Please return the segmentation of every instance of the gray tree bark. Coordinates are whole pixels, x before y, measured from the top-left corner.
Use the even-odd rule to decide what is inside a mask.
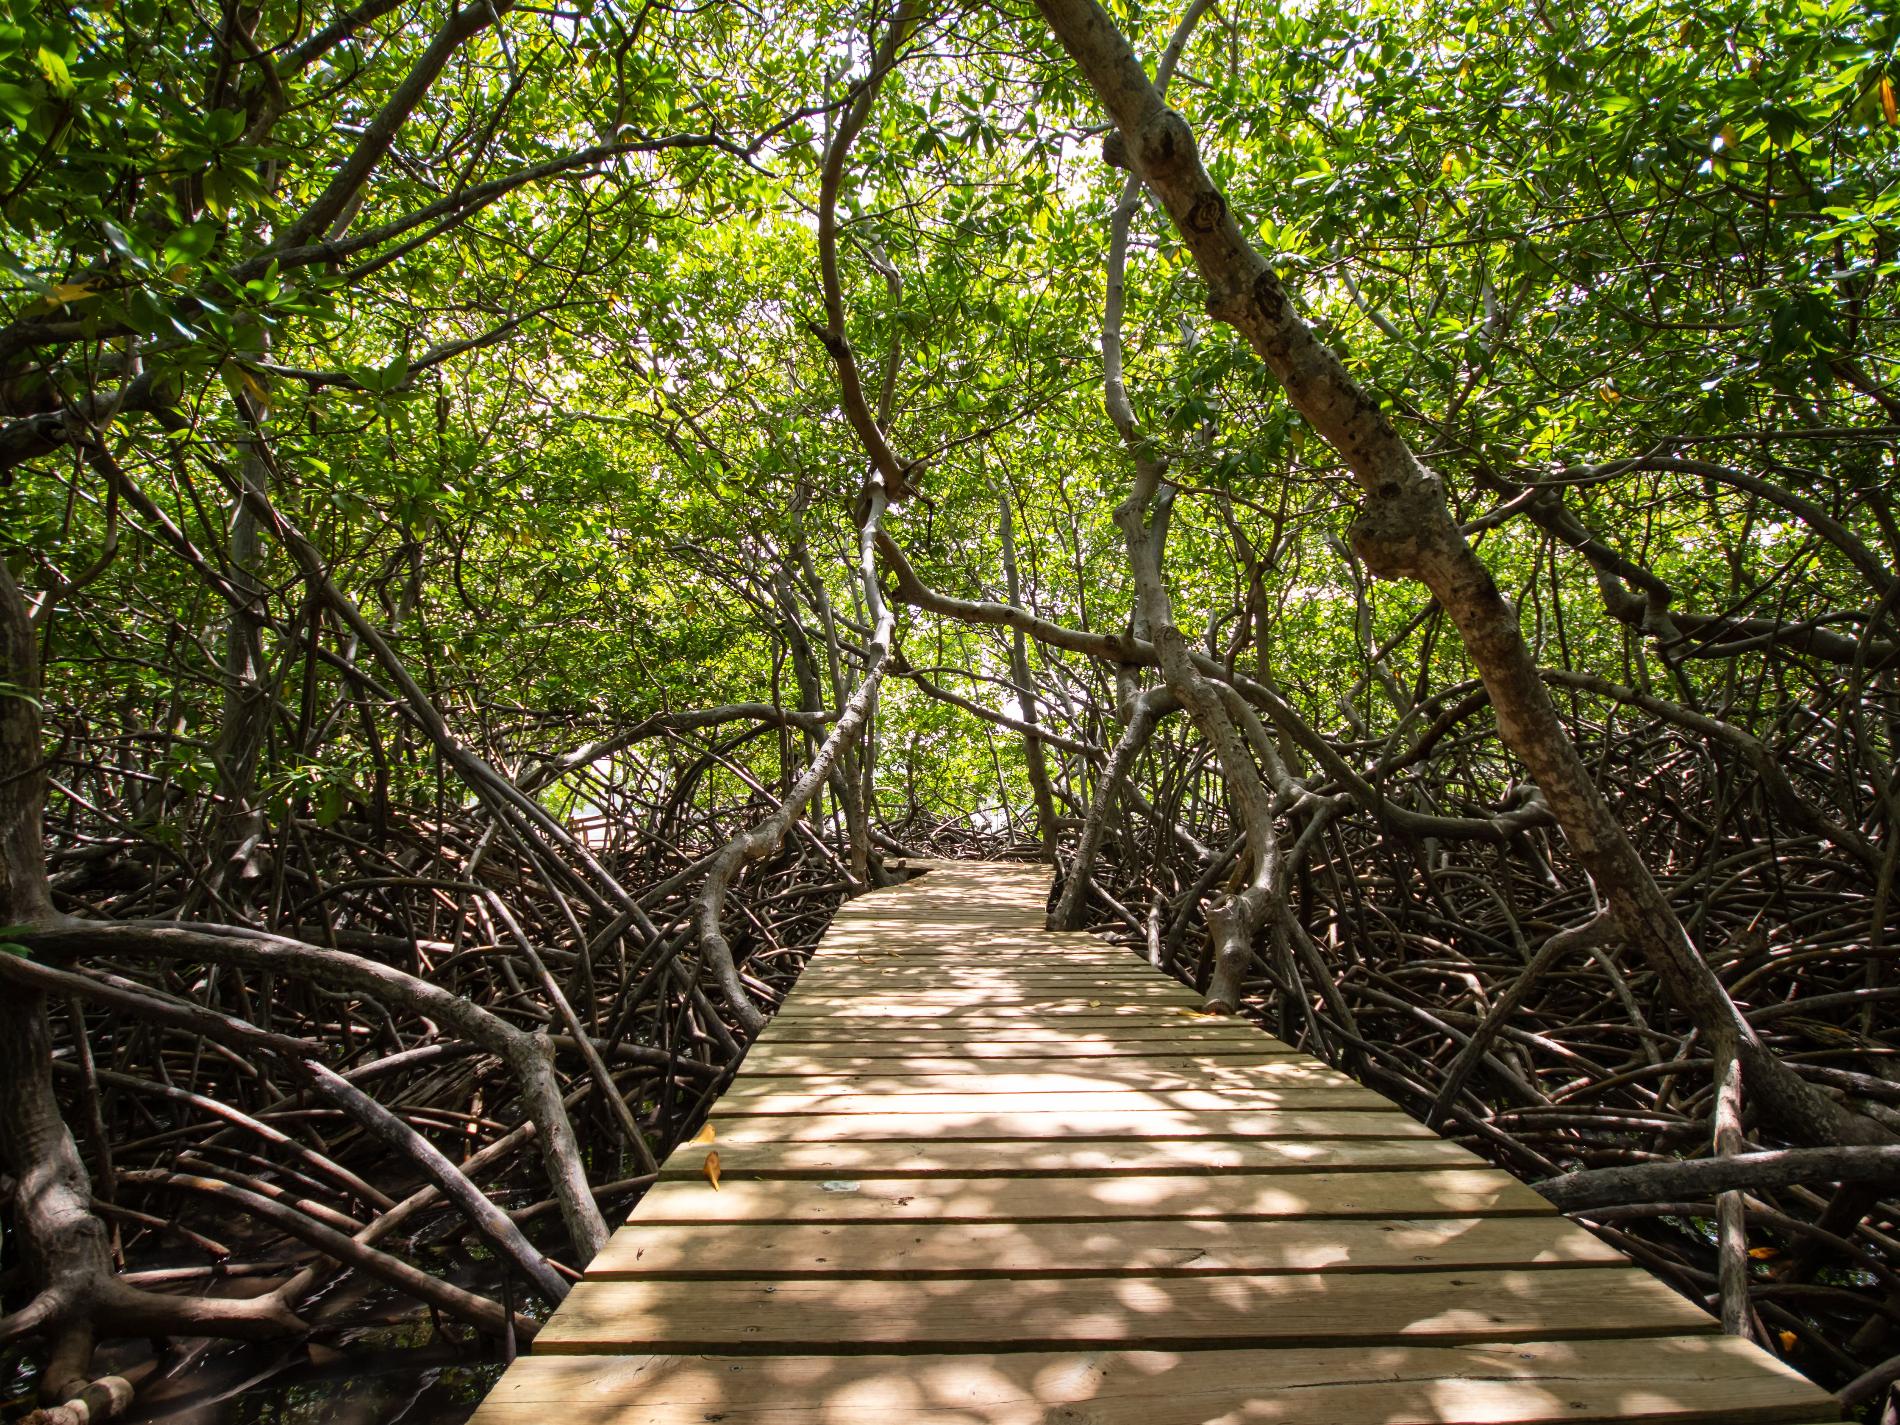
[[[1886,1129],[1840,1105],[1795,1075],[1754,1035],[1613,815],[1561,724],[1512,608],[1451,517],[1440,478],[1420,461],[1372,398],[1301,318],[1276,273],[1250,242],[1200,160],[1192,131],[1180,114],[1168,108],[1113,21],[1095,0],[1036,0],[1043,17],[1085,77],[1116,127],[1104,146],[1108,161],[1133,170],[1157,197],[1185,242],[1207,287],[1207,311],[1239,332],[1283,386],[1292,405],[1338,453],[1362,491],[1363,505],[1352,531],[1353,548],[1379,577],[1417,579],[1430,589],[1455,625],[1491,698],[1503,742],[1526,764],[1578,860],[1602,892],[1619,938],[1637,948],[1716,1052],[1734,1051],[1757,1109],[1795,1142],[1871,1143],[1892,1141]]]

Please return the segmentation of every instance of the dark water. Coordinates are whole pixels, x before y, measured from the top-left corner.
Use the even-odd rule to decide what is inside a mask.
[[[500,1344],[455,1321],[437,1318],[410,1297],[347,1269],[322,1282],[298,1304],[298,1314],[313,1327],[310,1339],[252,1344],[224,1341],[179,1343],[155,1361],[153,1342],[138,1340],[103,1341],[94,1361],[95,1375],[124,1374],[138,1386],[132,1408],[116,1425],[463,1425],[504,1370]],[[504,1289],[494,1252],[445,1211],[399,1242],[399,1253],[434,1276],[499,1301]],[[38,1345],[0,1353],[0,1422],[9,1425],[36,1408]],[[532,1293],[518,1288],[512,1302],[518,1314],[545,1320],[550,1306]],[[143,1268],[192,1265],[186,1252],[159,1249],[137,1263]],[[268,1273],[247,1279],[229,1279],[217,1289],[245,1295],[281,1279]],[[550,1214],[523,1226],[531,1241],[559,1237],[558,1222]]]
[[[125,1425],[394,1425],[463,1425],[504,1369],[485,1343],[464,1344],[441,1339],[426,1317],[421,1322],[362,1333],[333,1346],[230,1347],[178,1365],[142,1389]],[[15,1419],[34,1408],[32,1372],[22,1362],[0,1362],[0,1416]]]
[[[317,1327],[312,1340],[276,1344],[200,1343],[173,1351],[155,1376],[148,1342],[110,1342],[103,1345],[94,1365],[100,1374],[124,1371],[140,1381],[137,1397],[122,1425],[415,1425],[462,1425],[504,1370],[497,1345],[454,1323],[440,1323],[383,1289],[344,1276],[302,1311]],[[0,1353],[0,1419],[14,1421],[35,1407],[36,1366],[27,1353]]]
[[[385,1341],[366,1338],[337,1347],[301,1346],[271,1354],[243,1350],[212,1358],[150,1388],[128,1421],[191,1425],[462,1425],[499,1376],[503,1367],[480,1348],[429,1340],[435,1329],[427,1322],[390,1330]]]
[[[446,1343],[411,1344],[363,1340],[340,1348],[298,1347],[273,1359],[206,1361],[186,1377],[167,1381],[150,1390],[132,1421],[184,1425],[462,1425],[503,1370],[498,1361],[484,1360],[482,1349]],[[426,1322],[394,1335],[432,1336],[434,1328]]]

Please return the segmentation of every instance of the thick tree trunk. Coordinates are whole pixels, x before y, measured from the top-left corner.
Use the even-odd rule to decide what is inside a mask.
[[[0,927],[46,922],[56,918],[45,870],[42,824],[45,778],[41,740],[37,645],[25,602],[4,561],[0,559]]]
[[[52,1086],[51,1041],[43,992],[19,991],[0,996],[0,1165],[15,1183],[13,1209],[21,1253],[38,1296],[14,1317],[0,1317],[0,1342],[32,1331],[48,1335],[62,1376],[82,1375],[91,1353],[85,1294],[112,1274],[106,1226],[90,1212],[90,1184],[71,1134],[61,1117]],[[37,651],[26,605],[6,565],[0,559],[0,926],[28,927],[56,920],[41,848],[45,780],[39,716]]]
[[[1207,1009],[1230,1014],[1238,1008],[1242,982],[1252,965],[1255,936],[1284,899],[1273,799],[1221,696],[1200,672],[1177,625],[1162,565],[1173,496],[1162,461],[1156,456],[1136,418],[1123,381],[1122,324],[1127,239],[1139,194],[1132,179],[1111,219],[1107,291],[1101,341],[1106,409],[1126,445],[1136,473],[1130,494],[1114,512],[1123,533],[1135,590],[1135,626],[1149,630],[1165,682],[1215,751],[1245,831],[1250,874],[1243,887],[1215,895],[1205,913],[1213,943],[1213,970],[1207,990]],[[1158,71],[1158,97],[1207,3],[1199,0],[1179,22]]]
[[[1208,289],[1208,313],[1238,330],[1283,385],[1292,404],[1340,455],[1365,495],[1352,544],[1369,569],[1384,578],[1416,578],[1430,589],[1455,624],[1494,704],[1502,739],[1529,769],[1577,858],[1603,893],[1619,937],[1638,948],[1717,1052],[1732,1046],[1743,1065],[1754,1104],[1787,1137],[1808,1143],[1890,1142],[1890,1135],[1870,1120],[1849,1111],[1794,1075],[1754,1036],[1613,815],[1566,734],[1521,632],[1517,616],[1452,519],[1439,478],[1419,461],[1380,408],[1295,311],[1276,273],[1249,241],[1200,161],[1192,133],[1180,114],[1168,108],[1110,17],[1095,0],[1037,0],[1039,9],[1117,126],[1104,146],[1109,161],[1134,170],[1161,202],[1189,248]]]
[[[269,469],[254,445],[264,438],[255,424],[238,468],[244,490],[235,498],[230,533],[230,563],[233,588],[242,596],[227,609],[222,668],[222,714],[213,754],[222,802],[217,815],[218,835],[209,881],[212,888],[231,898],[249,898],[245,886],[262,875],[257,853],[265,835],[265,819],[256,797],[257,770],[263,746],[270,700],[263,644],[264,621],[263,548],[257,504],[246,495],[249,490],[265,491]]]
[[[44,992],[16,989],[0,997],[0,1167],[13,1183],[13,1219],[34,1297],[12,1316],[0,1316],[0,1345],[32,1335],[48,1342],[41,1395],[53,1404],[77,1397],[91,1385],[90,1365],[97,1334],[212,1334],[265,1337],[301,1330],[303,1324],[274,1297],[240,1301],[156,1296],[127,1287],[116,1279],[106,1226],[91,1211],[91,1183],[72,1135],[60,1112],[52,1079],[52,1040]],[[4,561],[0,561],[0,943],[8,926],[21,933],[62,922],[50,899],[41,840],[45,783],[39,713],[37,656],[28,611]]]

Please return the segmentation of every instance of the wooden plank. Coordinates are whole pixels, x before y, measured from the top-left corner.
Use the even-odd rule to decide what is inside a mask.
[[[913,1013],[916,1006],[965,1008],[979,1011],[992,1006],[985,1003],[982,989],[947,987],[936,989],[894,988],[847,993],[813,991],[805,996],[795,989],[786,997],[787,1005],[852,1007],[870,1004],[885,1012]],[[1213,1018],[1202,1009],[1202,998],[1183,987],[1169,984],[1152,984],[1129,988],[1100,987],[1093,996],[1150,1013]],[[1070,999],[1072,987],[1032,987],[997,991],[1010,996],[999,1006],[1014,1009],[1046,1002],[1057,1003]]]
[[[1085,934],[1054,933],[1020,926],[972,925],[938,925],[906,917],[879,924],[857,923],[848,925],[836,920],[813,954],[816,961],[854,954],[949,963],[990,960],[1002,961],[1030,959],[1097,961],[1151,965],[1143,955]]]
[[[899,1067],[901,1060],[883,1059],[872,1069],[855,1073],[800,1054],[810,1066],[807,1076],[815,1080],[849,1082],[864,1092],[907,1092],[914,1081],[929,1079],[937,1091],[952,1091],[951,1080],[987,1089],[1006,1084],[1027,1091],[1091,1084],[1101,1089],[1166,1087],[1243,1089],[1301,1084],[1354,1085],[1352,1077],[1296,1050],[1262,1054],[1255,1049],[1252,1063],[1230,1058],[1202,1058],[1178,1051],[1070,1061],[952,1056],[942,1052],[912,1053],[910,1061],[935,1067],[912,1071]]]
[[[992,986],[1049,991],[1064,988],[1097,986],[1129,991],[1164,990],[1200,1001],[1200,994],[1180,982],[1152,975],[1089,967],[1070,969],[1031,968],[1013,969],[1004,968],[961,975],[938,972],[911,973],[868,969],[857,965],[831,973],[815,973],[808,979],[801,976],[792,994],[823,990],[827,996],[852,995],[874,991],[886,993],[932,993],[955,989],[978,990]]]
[[[964,936],[934,941],[906,933],[827,940],[814,951],[808,966],[823,969],[972,972],[1042,969],[1055,972],[1106,969],[1178,983],[1141,957],[1093,942],[1080,946],[1049,941],[1036,942],[1017,930],[992,941],[973,941]]]
[[[1046,932],[1047,913],[1044,898],[1005,887],[990,891],[960,893],[954,896],[931,897],[912,891],[879,899],[883,904],[850,905],[837,917],[850,927],[926,925],[943,933],[961,924],[990,931],[1015,927],[1031,933]],[[970,904],[971,899],[980,899],[981,904]]]
[[[1141,1022],[1157,1027],[1172,1027],[1177,1015],[1192,1008],[1183,1001],[1140,998],[1119,998],[1108,992],[1092,994],[1066,992],[1033,997],[965,995],[940,999],[912,996],[857,996],[804,1000],[789,996],[776,1017],[790,1026],[833,1025],[842,1031],[859,1027],[915,1028],[933,1026],[967,1032],[1025,1026],[1080,1029],[1093,1032]]]
[[[1184,1096],[1218,1094],[1229,1100],[1226,1106],[1246,1107],[1249,1093],[1318,1088],[1365,1090],[1348,1077],[1316,1062],[1284,1057],[1264,1064],[1183,1072],[1118,1061],[1113,1068],[1095,1063],[1079,1069],[1059,1064],[1025,1068],[1015,1064],[952,1064],[935,1072],[918,1072],[892,1067],[867,1074],[810,1073],[791,1082],[784,1075],[742,1074],[723,1098],[725,1102],[738,1103],[796,1092],[826,1095],[905,1097],[921,1094],[1014,1094],[1136,1092],[1172,1103]]]
[[[867,989],[860,992],[797,991],[787,996],[781,1012],[870,1014],[879,1011],[909,1014],[928,1009],[998,1011],[1006,1008],[1051,1006],[1071,1010],[1082,1007],[1109,1010],[1130,1007],[1161,1011],[1177,1007],[1199,1009],[1201,998],[1183,989],[1162,985],[1127,988],[1079,983],[1061,986],[975,987],[948,986],[932,989]]]
[[[1267,1043],[1292,1048],[1257,1026],[1182,1006],[1163,1006],[1132,1013],[1117,1011],[1103,1017],[1098,1007],[1084,1016],[1046,1018],[1011,1007],[1007,1014],[990,1016],[986,1023],[979,1014],[947,1019],[932,1015],[830,1017],[796,1014],[772,1018],[760,1037],[778,1033],[805,1034],[815,1025],[870,1036],[924,1035],[945,1038],[960,1036],[978,1041],[1033,1038],[1080,1043],[1120,1044],[1135,1041],[1237,1041],[1258,1046]]]
[[[1144,973],[1105,968],[1029,968],[955,972],[939,970],[906,971],[894,969],[874,970],[855,966],[833,970],[814,968],[802,975],[791,993],[799,996],[821,992],[827,995],[855,995],[867,992],[934,992],[955,988],[977,991],[992,988],[1051,990],[1072,988],[1087,989],[1103,987],[1125,989],[1170,988],[1194,998],[1200,998],[1180,983]]]
[[[1026,885],[981,893],[990,903],[970,905],[971,891],[958,891],[956,898],[941,898],[939,903],[970,913],[970,918],[994,925],[1006,917],[1029,922],[1028,928],[1035,933],[1071,937],[1080,940],[1094,938],[1087,932],[1053,931],[1048,929],[1048,880],[1040,888],[1032,889]],[[922,899],[921,887],[914,882],[873,897],[861,897],[842,903],[836,918],[840,922],[857,923],[861,921],[902,918],[914,908],[908,902]],[[924,921],[928,925],[936,923],[934,919]]]
[[[967,1002],[987,996],[1005,1003],[1034,1003],[1043,999],[1114,999],[1131,1003],[1201,1007],[1201,996],[1169,980],[1140,980],[1105,975],[992,975],[988,977],[936,975],[928,978],[818,978],[808,985],[803,979],[785,999],[789,1003],[836,1003],[880,998],[899,1003],[943,1003],[953,996],[963,996]]]
[[[1129,990],[1165,989],[1199,1000],[1197,992],[1173,980],[1106,969],[1003,969],[958,975],[937,972],[908,972],[873,970],[856,966],[831,972],[808,972],[791,990],[792,995],[823,992],[826,997],[854,996],[871,992],[894,994],[918,992],[933,993],[954,989],[977,991],[990,987],[1051,991],[1059,989],[1101,987]]]
[[[1251,1048],[1216,1049],[1194,1054],[1142,1052],[1130,1048],[1111,1055],[1105,1046],[1090,1046],[1092,1053],[1034,1046],[1012,1053],[1002,1045],[976,1045],[968,1056],[951,1057],[952,1046],[939,1046],[935,1053],[917,1046],[890,1046],[882,1057],[854,1049],[788,1045],[754,1048],[743,1063],[744,1078],[898,1073],[932,1075],[963,1073],[973,1066],[993,1066],[1018,1072],[1043,1072],[1057,1067],[1073,1073],[1100,1071],[1111,1077],[1133,1070],[1190,1077],[1218,1074],[1227,1069],[1268,1067],[1282,1063],[1307,1063],[1307,1057],[1291,1050],[1274,1051]]]
[[[1083,933],[1049,931],[1047,924],[1047,910],[1043,904],[1022,901],[1006,893],[998,896],[992,905],[972,907],[947,898],[928,905],[909,892],[846,903],[833,922],[845,933],[868,927],[896,928],[915,927],[922,933],[940,937],[959,932],[977,935],[994,935],[1007,930],[1019,930],[1026,935],[1073,937],[1080,943],[1091,937]],[[917,904],[906,904],[915,897]]]
[[[882,985],[887,994],[945,994],[961,988],[979,988],[984,984],[1010,984],[1018,981],[1025,988],[1083,986],[1094,984],[1126,994],[1162,994],[1200,1001],[1202,997],[1179,980],[1140,969],[1111,969],[1105,965],[966,965],[936,965],[908,973],[890,964],[881,968],[853,964],[828,971],[820,964],[809,978],[800,977],[792,993],[810,997],[830,980],[842,981],[852,993]]]
[[[949,919],[940,921],[907,917],[840,927],[836,923],[812,953],[814,961],[856,956],[914,962],[971,963],[1037,961],[1139,965],[1153,971],[1155,967],[1134,948],[1111,943],[1091,935],[1049,932],[1040,927]]]
[[[870,958],[949,964],[1019,962],[1024,959],[1043,959],[1057,962],[1126,964],[1156,970],[1142,953],[1083,934],[1047,932],[1017,928],[973,930],[962,926],[942,932],[907,918],[887,931],[858,929],[836,922],[812,954],[816,963],[862,954]]]
[[[536,1338],[535,1353],[610,1353],[632,1344],[657,1352],[796,1352],[883,1347],[928,1351],[950,1346],[974,1350],[1045,1349],[1074,1346],[1196,1349],[1218,1343],[1258,1346],[1379,1345],[1410,1341],[1455,1343],[1683,1334],[1716,1328],[1712,1318],[1644,1272],[1618,1265],[1555,1271],[1458,1270],[1389,1276],[1292,1274],[1219,1277],[1123,1277],[1107,1292],[1094,1280],[1061,1279],[860,1281],[697,1281],[689,1291],[667,1282],[582,1280]]]
[[[976,968],[1045,964],[1052,967],[1104,965],[1162,974],[1144,955],[1086,936],[1050,935],[1012,928],[990,932],[959,929],[941,935],[911,923],[887,930],[832,933],[813,950],[812,964],[893,965],[901,967]]]
[[[790,998],[775,1019],[807,1025],[823,1022],[860,1022],[893,1026],[930,1022],[970,1029],[1022,1025],[1067,1025],[1097,1029],[1131,1021],[1144,1021],[1157,1026],[1173,1023],[1173,1015],[1193,1011],[1189,1006],[1169,1003],[1104,1003],[1094,1007],[1079,999],[1053,999],[1046,1003],[1000,1004],[991,1003],[933,1004],[880,999],[872,1001],[848,1000],[818,1004]]]
[[[792,1095],[883,1100],[890,1103],[861,1106],[856,1111],[904,1111],[899,1100],[1005,1094],[1027,1100],[1026,1107],[1035,1107],[1042,1095],[1087,1094],[1097,1098],[1110,1094],[1132,1094],[1163,1107],[1217,1107],[1211,1095],[1219,1095],[1224,1109],[1280,1105],[1278,1096],[1259,1102],[1259,1094],[1327,1093],[1326,1103],[1362,1098],[1366,1107],[1388,1110],[1391,1101],[1378,1098],[1336,1071],[1287,1058],[1262,1064],[1191,1074],[1132,1065],[1124,1070],[1094,1073],[1060,1061],[1023,1065],[1006,1060],[1009,1069],[991,1074],[970,1071],[973,1065],[920,1073],[895,1065],[862,1073],[743,1074],[722,1099],[735,1106]]]
[[[1047,911],[1039,907],[1031,912],[1007,906],[990,915],[979,908],[976,914],[959,917],[970,925],[953,925],[934,916],[914,914],[917,908],[902,903],[905,897],[895,895],[845,903],[832,923],[840,934],[849,934],[868,926],[885,925],[899,928],[915,928],[922,937],[939,938],[956,933],[978,939],[995,938],[1010,930],[1029,938],[1037,938],[1099,949],[1117,949],[1111,942],[1087,932],[1052,931],[1047,926]]]
[[[937,937],[913,924],[873,934],[829,936],[813,950],[810,966],[864,969],[893,968],[902,970],[1085,969],[1100,967],[1176,982],[1173,973],[1158,968],[1142,954],[1086,936],[1043,935],[1011,929],[992,934],[974,934],[963,930]]]
[[[971,1060],[1064,1057],[1080,1059],[1127,1057],[1199,1058],[1204,1056],[1267,1055],[1278,1057],[1308,1057],[1284,1043],[1259,1035],[1224,1034],[1183,1037],[1170,1031],[1111,1038],[1032,1029],[992,1030],[978,1034],[921,1026],[909,1033],[865,1029],[856,1025],[812,1027],[783,1025],[769,1028],[753,1043],[751,1054],[767,1056],[817,1054],[885,1059],[908,1056],[935,1058],[951,1055]]]
[[[1386,1272],[1472,1267],[1561,1268],[1583,1264],[1624,1264],[1622,1254],[1565,1219],[1482,1217],[1438,1219],[1125,1219],[1089,1222],[963,1224],[942,1232],[923,1222],[672,1224],[636,1222],[618,1230],[586,1270],[589,1279],[830,1277],[835,1278],[1009,1277]]]
[[[1127,1017],[1146,1017],[1159,1024],[1171,1022],[1177,1014],[1198,1011],[1198,1001],[1146,993],[1126,994],[1104,989],[1010,990],[1000,988],[994,992],[969,990],[935,993],[868,991],[860,995],[787,996],[776,1017],[791,1023],[886,1021],[896,1025],[935,1021],[967,1028],[1020,1022],[1060,1024],[1076,1021],[1114,1022]]]
[[[808,1037],[815,1030],[838,1036],[862,1035],[892,1038],[903,1035],[987,1040],[1024,1037],[1133,1038],[1190,1042],[1176,1006],[1089,1004],[1079,997],[1049,1004],[894,1005],[881,1002],[816,1006],[790,1001],[768,1027],[788,1036]],[[1251,1036],[1231,1025],[1219,1032],[1195,1037],[1229,1038],[1259,1044],[1258,1030]]]
[[[758,1115],[856,1114],[955,1115],[1004,1109],[1022,1113],[1050,1113],[1223,1111],[1277,1109],[1327,1109],[1341,1111],[1390,1112],[1391,1102],[1357,1085],[1288,1087],[1283,1089],[1142,1091],[1116,1090],[1058,1093],[961,1092],[866,1095],[782,1085],[785,1081],[767,1080],[756,1093],[751,1085],[729,1092],[718,1102],[719,1117]]]
[[[967,1057],[1041,1057],[1053,1053],[1112,1057],[1119,1054],[1183,1056],[1256,1052],[1290,1055],[1301,1052],[1258,1032],[1185,1030],[1172,1024],[1136,1025],[1110,1036],[1063,1026],[1022,1023],[977,1027],[919,1023],[909,1027],[858,1023],[773,1021],[754,1043],[753,1051],[822,1050],[882,1057],[908,1052],[934,1057],[968,1048]]]
[[[701,1178],[707,1152],[718,1152],[724,1182],[743,1179],[877,1177],[1020,1177],[1174,1173],[1204,1175],[1486,1167],[1484,1160],[1453,1143],[1437,1138],[1345,1141],[1161,1139],[1126,1142],[1094,1142],[1063,1135],[1040,1140],[1017,1139],[1003,1145],[977,1142],[891,1141],[872,1143],[804,1143],[735,1144],[722,1139],[679,1145],[661,1166],[662,1178]]]
[[[1556,1216],[1541,1196],[1509,1176],[1490,1169],[1423,1169],[1410,1171],[1316,1172],[1240,1176],[1122,1175],[1021,1178],[847,1178],[819,1180],[740,1180],[715,1188],[703,1180],[662,1181],[636,1207],[632,1222],[790,1222],[920,1221],[941,1223],[1215,1217],[1230,1221],[1257,1218]]]
[[[1110,963],[1137,967],[1160,974],[1144,955],[1086,934],[1057,933],[1017,928],[975,929],[960,927],[939,931],[908,918],[886,930],[853,928],[836,921],[813,953],[814,964],[861,956],[869,960],[955,965],[1019,962],[1039,959],[1057,963]]]
[[[883,1112],[833,1115],[728,1115],[716,1104],[712,1117],[718,1142],[864,1142],[886,1140],[1006,1140],[1014,1138],[1044,1138],[1058,1132],[1079,1139],[1148,1139],[1152,1138],[1375,1139],[1437,1136],[1417,1121],[1397,1111],[1142,1112],[1027,1112],[1006,1105],[958,1114],[925,1115]]]
[[[972,951],[951,943],[931,950],[886,951],[867,944],[838,950],[815,952],[807,968],[821,974],[890,975],[911,978],[935,973],[946,978],[1006,974],[1086,975],[1104,974],[1135,982],[1181,986],[1182,982],[1133,956],[1073,955],[1065,949],[1018,949],[1011,951]]]
[[[1178,1019],[1171,1015],[1147,1020],[1100,1025],[1075,1023],[1053,1024],[1018,1018],[985,1026],[974,1042],[1038,1042],[1061,1045],[1179,1044],[1185,1052],[1198,1052],[1203,1044],[1290,1047],[1248,1024],[1211,1018]],[[808,1041],[815,1036],[826,1043],[836,1036],[849,1035],[853,1042],[914,1044],[932,1042],[971,1043],[973,1025],[914,1021],[909,1023],[849,1022],[780,1018],[773,1019],[755,1042],[762,1045]]]
[[[1016,988],[1088,988],[1097,984],[1138,988],[1155,984],[1185,990],[1181,983],[1141,969],[1121,969],[1107,965],[998,965],[992,968],[969,965],[955,969],[900,969],[894,965],[875,967],[854,964],[835,967],[815,964],[799,977],[792,994],[806,994],[813,989],[852,995],[863,990],[934,990],[956,986],[979,989],[994,984]]]
[[[842,1026],[809,1026],[775,1021],[754,1041],[747,1058],[760,1055],[820,1054],[882,1058],[906,1055],[929,1058],[954,1057],[961,1060],[1041,1058],[1057,1055],[1093,1059],[1125,1056],[1182,1060],[1241,1054],[1312,1058],[1293,1046],[1254,1030],[1200,1033],[1169,1023],[1145,1032],[1131,1026],[1127,1032],[1108,1035],[1073,1031],[1063,1027],[996,1029],[977,1035],[951,1028],[920,1025],[906,1031],[874,1029],[857,1024]],[[842,1031],[834,1044],[830,1030]]]
[[[815,949],[810,963],[814,966],[844,966],[951,969],[1019,967],[1043,964],[1051,968],[1105,966],[1153,975],[1163,974],[1143,956],[1085,936],[1039,936],[1018,930],[989,935],[960,934],[935,938],[912,929],[883,935],[855,935],[835,932]]]
[[[1169,1352],[1030,1352],[1009,1354],[805,1356],[533,1356],[516,1363],[473,1417],[472,1425],[545,1425],[552,1419],[632,1425],[1059,1425],[1491,1425],[1564,1425],[1615,1420],[1667,1425],[1793,1425],[1825,1418],[1820,1392],[1796,1373],[1736,1339],[1698,1334],[1633,1340]]]
[[[1125,1036],[1109,1039],[1054,1030],[1039,1032],[1034,1028],[990,1029],[977,1034],[923,1025],[909,1032],[848,1026],[788,1025],[769,1027],[754,1043],[751,1053],[769,1055],[816,1053],[886,1059],[905,1056],[940,1057],[954,1054],[967,1059],[1141,1057],[1195,1058],[1205,1056],[1261,1055],[1306,1057],[1286,1044],[1260,1035],[1219,1034],[1184,1037],[1172,1032],[1144,1033],[1132,1031]]]

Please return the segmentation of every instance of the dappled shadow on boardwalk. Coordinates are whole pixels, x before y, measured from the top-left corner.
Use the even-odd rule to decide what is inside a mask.
[[[1220,1350],[898,1356],[535,1358],[513,1368],[481,1413],[493,1425],[526,1425],[559,1410],[564,1420],[683,1425],[810,1421],[814,1425],[884,1425],[909,1420],[980,1425],[1082,1425],[1416,1425],[1615,1420],[1822,1420],[1810,1386],[1805,1418],[1794,1390],[1777,1391],[1748,1365],[1741,1342],[1718,1337],[1636,1343],[1567,1342],[1460,1347],[1255,1351]]]
[[[1026,867],[945,872],[850,907],[712,1117],[712,1137],[677,1150],[658,1185],[481,1410],[480,1425],[698,1425],[702,1422],[864,1425],[901,1421],[1095,1425],[1466,1425],[1569,1421],[1817,1422],[1833,1415],[1828,1397],[1752,1346],[1716,1335],[1709,1316],[1555,1213],[1527,1188],[1431,1133],[1352,1081],[1244,1025],[1199,1017],[1190,994],[1100,941],[1040,931],[1041,876]]]

